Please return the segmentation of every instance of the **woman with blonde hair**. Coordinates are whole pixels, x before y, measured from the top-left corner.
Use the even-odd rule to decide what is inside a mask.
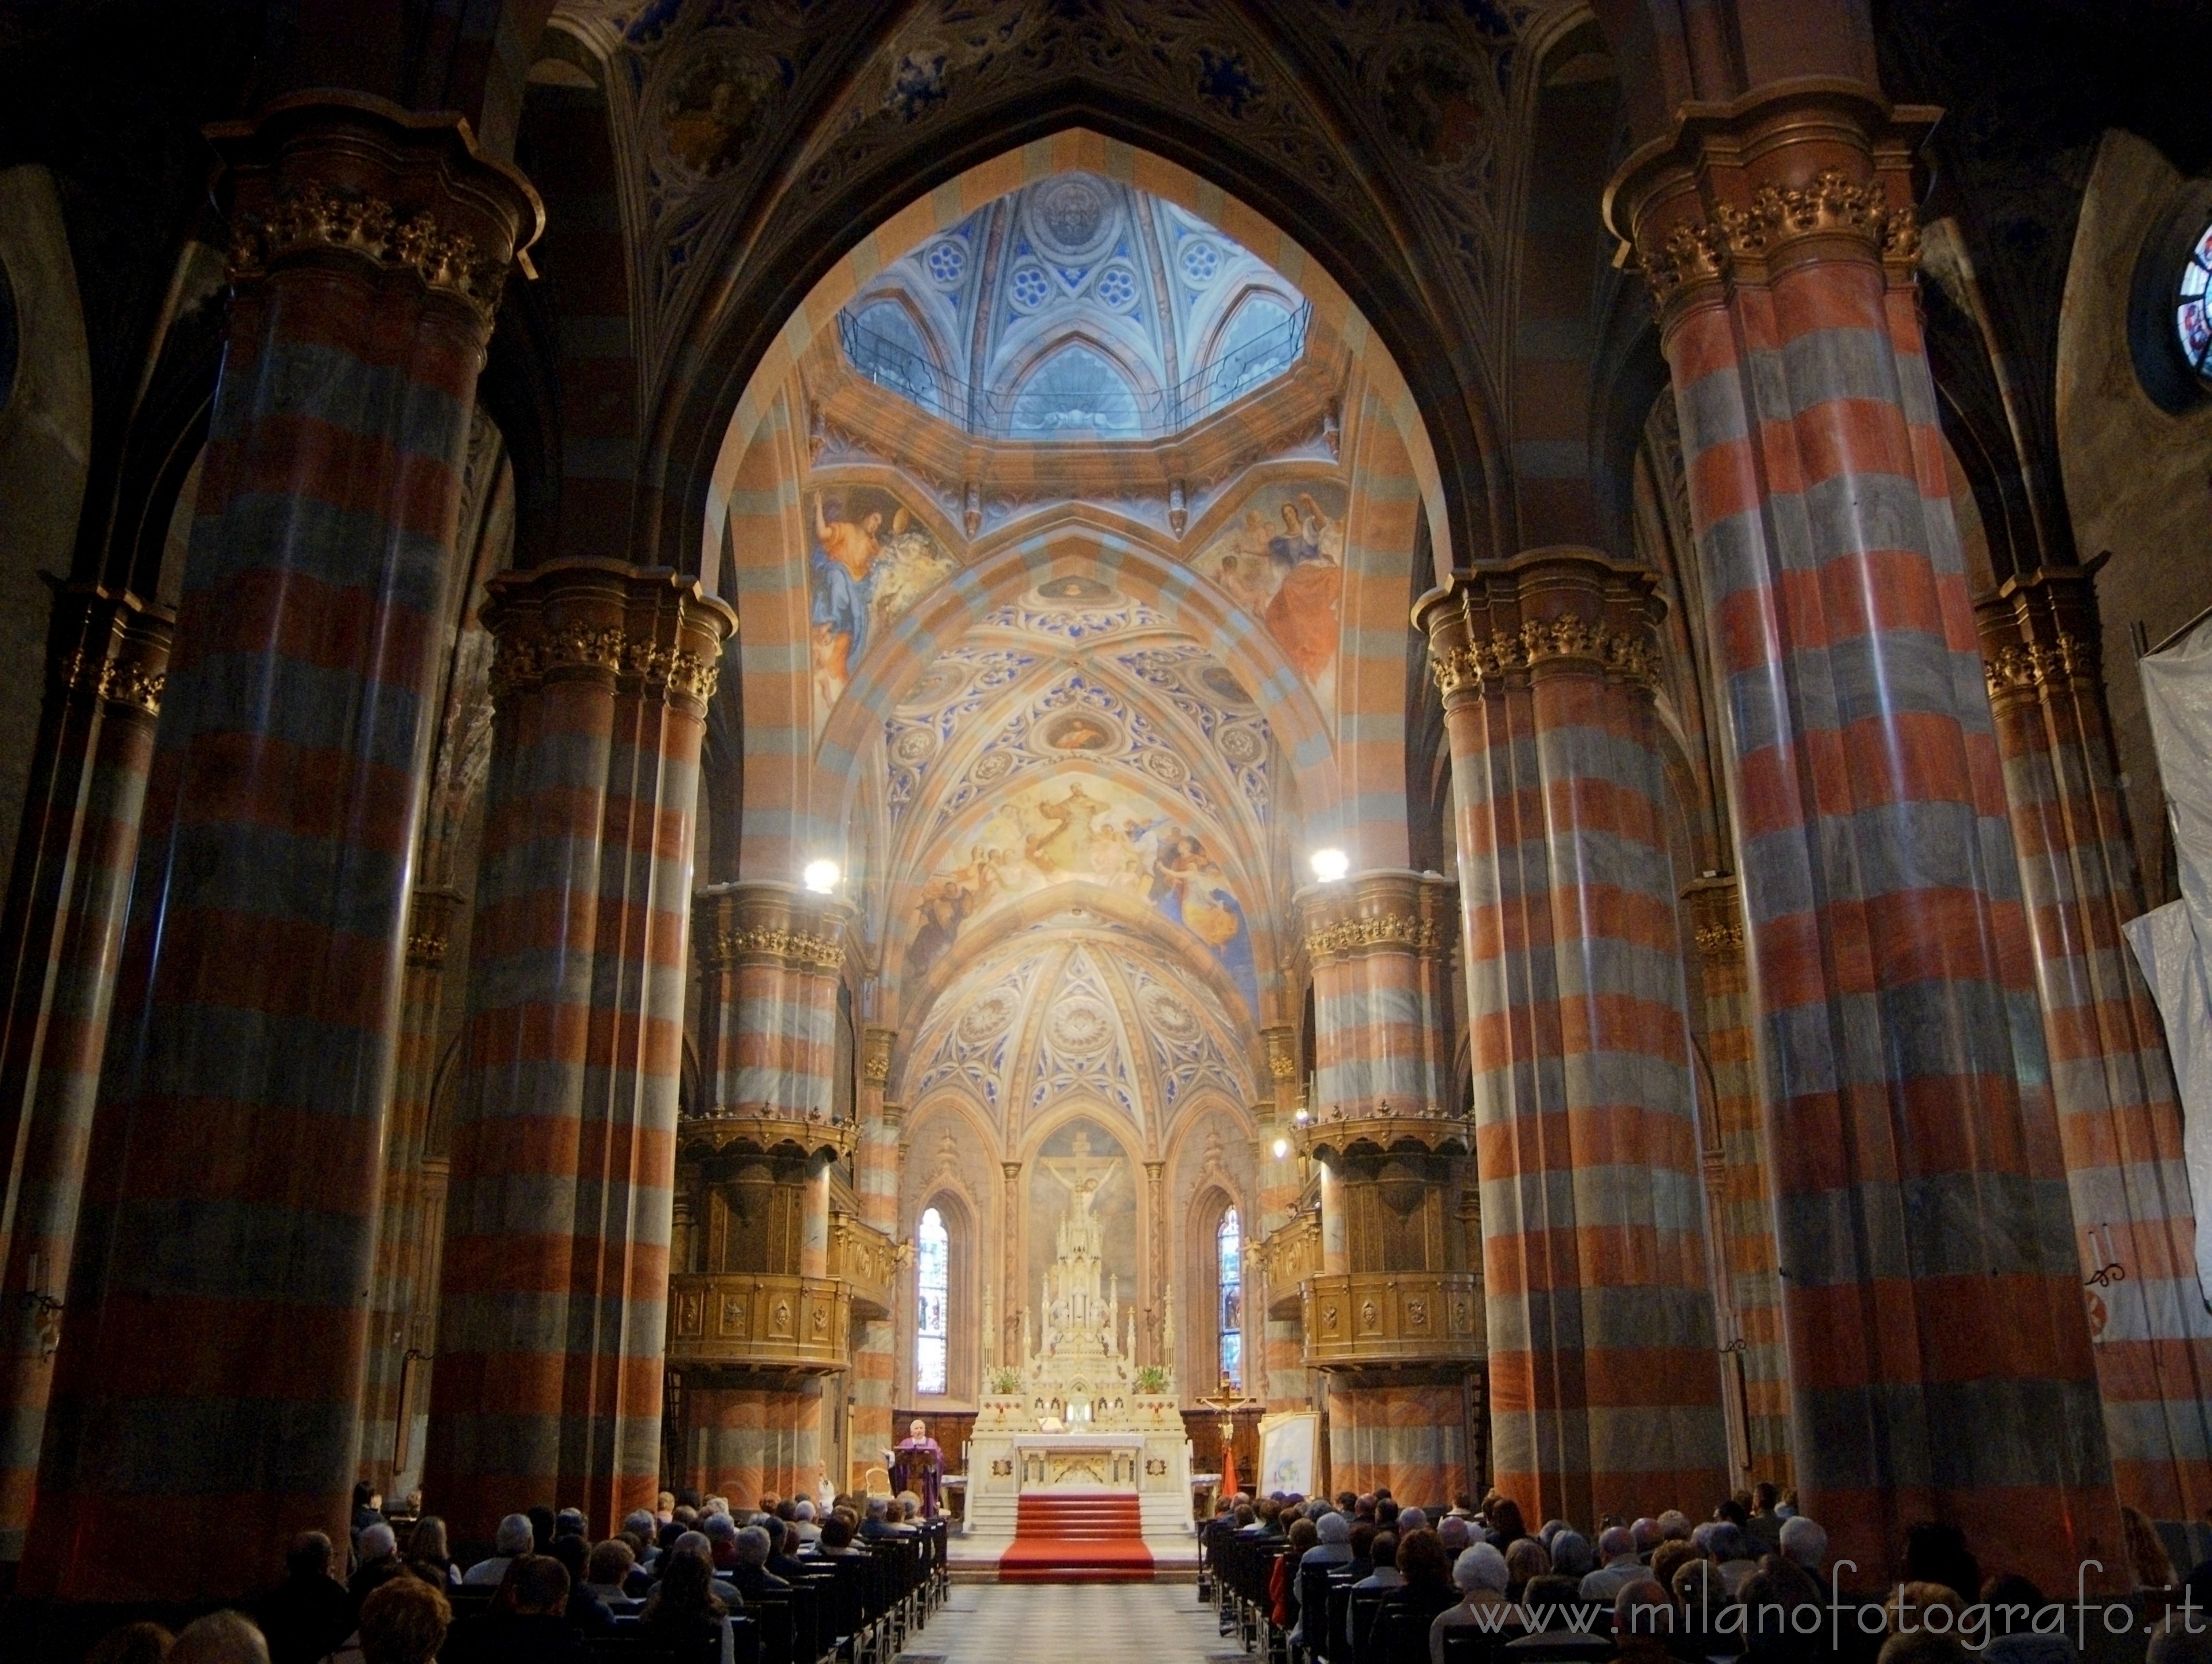
[[[402,1576],[379,1587],[362,1605],[358,1640],[363,1664],[434,1664],[451,1623],[451,1607],[442,1590],[416,1576]]]

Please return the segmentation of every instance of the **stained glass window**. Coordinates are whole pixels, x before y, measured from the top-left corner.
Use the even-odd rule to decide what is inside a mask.
[[[915,1363],[915,1389],[918,1394],[943,1394],[948,1392],[949,1235],[939,1212],[933,1207],[923,1212],[918,1226],[916,1254],[918,1291]]]
[[[2212,226],[2207,226],[2194,244],[2179,278],[2176,299],[2176,331],[2183,354],[2192,370],[2200,377],[2212,382],[2212,313],[2207,313],[2212,296],[2208,295],[2208,280],[2212,280]]]
[[[1225,1209],[1216,1234],[1219,1297],[1218,1323],[1220,1367],[1223,1378],[1230,1387],[1241,1393],[1243,1387],[1241,1333],[1242,1318],[1241,1230],[1237,1209]]]

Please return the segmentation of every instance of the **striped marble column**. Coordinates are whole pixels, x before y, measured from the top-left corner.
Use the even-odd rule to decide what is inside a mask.
[[[872,1026],[864,1029],[858,1097],[860,1121],[855,1179],[862,1223],[895,1239],[898,1234],[899,1140],[903,1115],[902,1106],[885,1101],[897,1035],[894,1029]],[[856,1326],[853,1371],[848,1389],[851,1399],[848,1465],[852,1465],[896,1442],[894,1391],[896,1379],[895,1323],[888,1318],[862,1320]]]
[[[30,1515],[125,915],[173,622],[163,610],[91,585],[57,586],[48,644],[49,682],[6,919],[0,937],[15,950],[0,1053],[0,1147],[9,1165],[0,1212],[0,1561],[20,1562]]]
[[[444,1182],[428,1146],[430,1114],[438,1061],[445,958],[455,918],[465,898],[449,888],[417,888],[409,909],[392,1106],[386,1133],[380,1225],[369,1292],[368,1345],[362,1406],[360,1474],[396,1502],[394,1479],[420,1472],[423,1454],[414,1421],[427,1412],[428,1377],[435,1328],[438,1266],[442,1243]]]
[[[2084,1292],[2115,1481],[2121,1498],[2155,1519],[2199,1519],[2212,1502],[2212,1327],[2195,1272],[2193,1206],[2181,1157],[2181,1115],[2160,1019],[2119,926],[2144,906],[2117,784],[2089,572],[2075,568],[2008,581],[1977,610],[2051,1061],[2051,1077],[2084,1270],[2123,1272]]]
[[[732,614],[688,578],[611,561],[576,558],[495,579],[485,620],[497,639],[496,719],[472,923],[469,1009],[453,1126],[426,1497],[463,1541],[488,1540],[498,1516],[536,1502],[575,1506],[604,1521],[653,1499],[658,1474],[681,1040],[690,950],[691,859],[703,715]]]
[[[1738,1394],[1747,1470],[1741,1481],[1771,1480],[1786,1488],[1794,1483],[1790,1417],[1788,1358],[1783,1328],[1770,1164],[1753,1035],[1753,1015],[1737,883],[1725,876],[1693,881],[1683,890],[1696,950],[1705,1026],[1705,1051],[1713,1089],[1707,1140],[1718,1152],[1717,1171],[1708,1175],[1708,1201],[1717,1218],[1716,1259],[1726,1287],[1725,1311],[1734,1326],[1720,1338],[1730,1357],[1727,1389]]]
[[[837,1058],[837,997],[854,909],[841,898],[772,881],[741,881],[707,887],[695,899],[702,982],[698,1023],[703,1090],[715,1112],[827,1120],[835,1111]],[[790,1463],[803,1461],[787,1438],[803,1407],[811,1430],[804,1440],[805,1486],[811,1493],[824,1457],[825,1395],[848,1390],[841,1377],[823,1382],[769,1369],[731,1388],[725,1376],[694,1370],[686,1376],[685,1448],[697,1460],[738,1464],[721,1470],[745,1493],[791,1494]],[[796,1272],[816,1278],[828,1274],[830,1176],[827,1158],[817,1155],[807,1169]],[[875,1460],[856,1428],[853,1435],[852,1466]],[[879,1418],[887,1428],[890,1412],[887,1389]]]
[[[1273,1096],[1252,1107],[1257,1134],[1254,1163],[1259,1191],[1260,1219],[1248,1230],[1247,1277],[1247,1325],[1260,1325],[1261,1345],[1247,1360],[1243,1392],[1261,1401],[1269,1413],[1310,1408],[1310,1382],[1304,1368],[1297,1278],[1272,1271],[1268,1257],[1255,1251],[1255,1245],[1290,1224],[1300,1196],[1302,1161],[1287,1137],[1302,1097],[1297,1075],[1297,1033],[1290,1025],[1268,1025],[1261,1031]],[[1192,1382],[1192,1390],[1200,1395],[1211,1389],[1208,1383]],[[1279,1139],[1284,1154],[1274,1153]]]
[[[733,1509],[750,1508],[763,1493],[783,1498],[814,1496],[823,1471],[826,1394],[837,1390],[837,1382],[767,1371],[758,1375],[718,1375],[712,1384],[701,1385],[692,1375],[686,1377],[682,1442],[672,1484],[728,1497]]]
[[[1384,1486],[1403,1504],[1423,1506],[1433,1514],[1464,1491],[1480,1494],[1480,1475],[1470,1472],[1467,1433],[1468,1382],[1455,1371],[1376,1371],[1371,1379],[1355,1371],[1332,1375],[1328,1394],[1330,1491],[1371,1492]]]
[[[828,1120],[834,1110],[838,989],[854,908],[844,900],[776,882],[747,881],[714,885],[700,891],[696,902],[702,975],[699,1025],[702,1091],[715,1110]]]
[[[1316,1100],[1310,1112],[1356,1117],[1389,1113],[1428,1113],[1447,1107],[1450,1010],[1445,956],[1452,911],[1451,885],[1439,878],[1401,871],[1375,871],[1303,890],[1298,896],[1315,999]]]
[[[1737,852],[1769,1113],[1800,1493],[1863,1582],[1878,1583],[1897,1566],[1907,1523],[1930,1516],[1959,1525],[1983,1558],[2061,1588],[2087,1558],[2119,1564],[2118,1522],[2004,786],[1917,311],[1911,157],[1933,118],[1844,83],[1809,83],[1686,112],[1674,134],[1630,159],[1608,199],[1655,291],[1682,429],[1690,502],[1729,721]]]
[[[1000,1286],[1007,1292],[1001,1317],[1008,1343],[1000,1354],[1011,1360],[1025,1362],[1027,1350],[1033,1343],[1044,1314],[1031,1312],[1021,1297],[1027,1281],[1022,1265],[1020,1177],[1024,1163],[1019,1160],[1002,1159],[1000,1163],[1002,1178],[1000,1216],[1002,1261],[1002,1280]]]
[[[422,809],[435,641],[451,574],[470,409],[500,286],[538,206],[519,173],[481,157],[460,121],[301,94],[215,135],[233,201],[233,296],[156,747],[86,1184],[23,1588],[68,1600],[218,1600],[261,1588],[293,1533],[343,1527],[355,1458],[385,1108],[392,1068],[410,857]],[[190,1555],[148,1557],[135,1538],[151,1514],[228,1521]]]
[[[1493,1482],[1534,1518],[1648,1514],[1718,1492],[1726,1458],[1675,909],[1651,688],[1656,607],[1649,574],[1586,549],[1539,549],[1431,592],[1415,609],[1443,698],[1454,771],[1484,1242]]]
[[[1454,910],[1451,884],[1433,876],[1382,869],[1306,890],[1297,895],[1314,999],[1316,1075],[1312,1117],[1430,1116],[1448,1111],[1451,1014],[1446,956]],[[1468,1485],[1461,1372],[1434,1369],[1331,1369],[1327,1391],[1331,1483],[1335,1490],[1387,1485],[1400,1497],[1445,1502]],[[1329,1161],[1316,1160],[1322,1218],[1322,1271],[1328,1275],[1404,1269],[1463,1270],[1455,1260],[1419,1266],[1386,1265],[1371,1243],[1354,1243],[1346,1213],[1345,1177]],[[1424,1175],[1428,1182],[1449,1190],[1449,1212],[1457,1211],[1456,1163],[1439,1163]]]

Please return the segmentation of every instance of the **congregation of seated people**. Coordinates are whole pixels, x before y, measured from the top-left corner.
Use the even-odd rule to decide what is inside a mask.
[[[1294,1664],[1699,1664],[1726,1658],[1752,1664],[1808,1664],[1841,1657],[1872,1664],[2081,1664],[2070,1614],[2019,1573],[1981,1567],[1958,1528],[1930,1521],[1910,1528],[1904,1575],[1883,1603],[1852,1602],[1847,1624],[1831,1623],[1842,1601],[1831,1578],[1827,1533],[1777,1485],[1765,1483],[1723,1502],[1700,1523],[1681,1511],[1599,1522],[1592,1532],[1556,1518],[1532,1529],[1511,1497],[1459,1496],[1449,1509],[1402,1504],[1386,1490],[1323,1497],[1238,1495],[1222,1498],[1200,1534],[1207,1580],[1223,1635],[1237,1634],[1246,1650]],[[2151,1664],[2212,1664],[2212,1559],[2180,1578],[2155,1527],[2133,1509],[2124,1510],[2128,1556]]]
[[[274,1586],[245,1609],[210,1613],[175,1632],[146,1621],[121,1627],[99,1641],[87,1664],[595,1664],[594,1641],[636,1641],[641,1664],[747,1664],[732,1641],[748,1603],[772,1602],[834,1562],[866,1558],[871,1540],[917,1536],[924,1530],[918,1497],[838,1497],[824,1509],[811,1500],[761,1497],[757,1508],[733,1509],[726,1497],[661,1494],[654,1509],[632,1511],[612,1536],[594,1542],[581,1511],[536,1507],[503,1517],[489,1553],[464,1564],[451,1552],[446,1523],[433,1515],[388,1520],[375,1493],[356,1486],[351,1528],[343,1544],[319,1531],[296,1536]]]

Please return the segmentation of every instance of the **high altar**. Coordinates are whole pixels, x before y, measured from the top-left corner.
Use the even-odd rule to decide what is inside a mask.
[[[1156,1376],[1144,1381],[1134,1361],[1136,1321],[1133,1307],[1122,1332],[1117,1284],[1102,1287],[1101,1228],[1091,1204],[1113,1175],[1109,1163],[1086,1162],[1087,1147],[1079,1141],[1075,1160],[1066,1163],[1069,1204],[1058,1229],[1055,1260],[1045,1272],[1042,1290],[1042,1333],[1032,1351],[1028,1313],[1024,1314],[1020,1390],[983,1394],[969,1442],[966,1529],[974,1534],[1012,1535],[1020,1494],[1040,1491],[1137,1492],[1145,1534],[1188,1534],[1191,1530],[1191,1450],[1177,1405],[1172,1363],[1172,1296],[1163,1332],[1166,1361]]]

